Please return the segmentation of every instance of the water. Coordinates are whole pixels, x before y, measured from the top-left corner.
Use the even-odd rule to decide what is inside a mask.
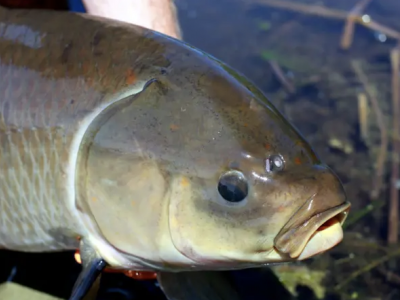
[[[286,280],[302,283],[315,292],[321,287],[326,288],[325,299],[336,297],[340,299],[399,299],[400,271],[398,260],[394,257],[378,264],[373,264],[400,245],[387,247],[390,176],[392,146],[389,132],[389,150],[386,157],[382,176],[378,176],[377,165],[382,134],[379,129],[375,110],[368,98],[369,113],[365,121],[361,119],[358,96],[367,93],[351,63],[359,61],[368,80],[368,87],[376,91],[376,99],[385,123],[385,130],[391,132],[393,120],[390,53],[398,42],[380,30],[372,30],[356,24],[352,45],[345,51],[341,46],[345,20],[326,18],[273,7],[260,0],[205,0],[199,1],[179,0],[180,16],[185,40],[223,60],[246,75],[265,91],[272,101],[300,130],[325,162],[332,167],[342,180],[352,205],[352,215],[349,220],[344,243],[318,258],[304,264],[308,269],[296,266],[277,267],[277,274]],[[389,0],[372,2],[364,12],[363,20],[367,22],[371,19],[400,32],[400,21],[396,16],[400,11],[400,3]],[[326,7],[348,12],[358,1],[313,1],[303,0],[296,3],[324,3]],[[382,187],[377,197],[371,197],[375,184],[381,181]],[[277,65],[289,84],[285,86],[277,74]],[[304,276],[313,278],[307,284]],[[352,281],[346,281],[358,272]],[[363,136],[363,128],[368,128]],[[315,284],[321,279],[321,285]],[[310,295],[303,299],[312,299]]]
[[[285,265],[272,269],[285,285],[280,284],[271,274],[265,277],[250,270],[233,274],[245,293],[253,293],[255,299],[266,299],[276,290],[285,293],[289,290],[297,295],[297,299],[340,299],[385,300],[400,299],[400,270],[398,256],[392,254],[400,245],[387,246],[389,210],[391,165],[391,138],[393,115],[392,102],[390,52],[398,42],[381,30],[372,30],[356,24],[352,45],[347,51],[340,47],[345,21],[338,19],[332,19],[271,7],[261,0],[176,0],[184,37],[186,41],[208,52],[242,72],[264,90],[271,100],[300,130],[325,162],[332,167],[342,180],[352,205],[352,212],[347,224],[345,239],[338,247],[319,257],[300,265]],[[79,270],[70,254],[28,255],[15,253],[8,257],[3,278],[9,277],[11,273],[14,281],[63,297],[68,295]],[[361,120],[359,95],[367,93],[352,65],[354,61],[359,61],[368,80],[367,87],[373,89],[389,135],[389,151],[386,156],[382,176],[378,177],[376,165],[381,138],[375,110],[371,104],[371,99],[367,98],[369,112],[365,122]],[[126,293],[141,295],[139,299],[165,299],[153,282],[135,282],[121,275],[105,274],[101,294],[110,297],[111,293],[118,299],[129,299]],[[364,21],[369,18],[400,32],[400,2],[393,0],[374,0],[365,11]],[[298,3],[323,3],[328,7],[348,12],[357,2],[353,0],[327,0],[323,1],[297,0]],[[371,195],[376,183],[382,181],[380,194],[373,199]],[[60,285],[48,284],[56,275],[59,279]],[[75,10],[83,10],[79,3],[73,3]],[[37,273],[40,268],[44,275],[38,278]],[[282,78],[289,83],[284,85]]]

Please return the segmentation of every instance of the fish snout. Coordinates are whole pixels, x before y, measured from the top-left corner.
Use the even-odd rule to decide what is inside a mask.
[[[318,187],[317,192],[301,206],[291,218],[289,222],[284,226],[275,238],[274,242],[274,246],[277,251],[295,260],[301,260],[309,258],[324,252],[332,248],[341,242],[343,238],[343,233],[342,226],[348,215],[351,204],[347,199],[344,187],[335,173],[327,167],[316,166],[315,169],[315,177]]]

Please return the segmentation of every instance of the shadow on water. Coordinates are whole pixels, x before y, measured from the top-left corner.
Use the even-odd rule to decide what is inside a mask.
[[[277,266],[270,269],[237,271],[229,273],[244,299],[290,299],[294,293],[297,300],[330,299],[392,300],[400,298],[400,271],[397,253],[399,244],[387,248],[390,164],[391,146],[387,158],[381,178],[377,177],[376,165],[381,139],[376,114],[367,89],[371,88],[375,91],[380,110],[384,117],[390,137],[393,116],[392,105],[390,51],[398,42],[381,31],[372,30],[360,25],[355,26],[354,38],[348,50],[341,47],[344,24],[343,20],[326,18],[273,7],[266,4],[269,0],[176,0],[185,40],[226,62],[246,75],[265,91],[271,100],[300,130],[327,164],[332,167],[342,180],[352,205],[352,216],[349,220],[344,240],[338,247],[319,257],[300,264]],[[25,254],[0,252],[1,269],[0,280],[7,280],[15,266],[16,270],[13,281],[62,297],[68,296],[80,269],[73,259],[72,253],[54,254]],[[134,281],[122,275],[104,274],[99,299],[166,299],[153,282]],[[400,2],[396,0],[375,1],[370,3],[364,12],[374,20],[400,32]],[[338,0],[326,0],[317,2],[338,10],[349,11],[358,1]],[[359,62],[369,81],[368,87],[364,86],[353,66],[354,62]],[[377,199],[371,199],[371,190],[378,179],[384,183]],[[81,4],[74,3],[73,10],[82,11]],[[311,4],[316,1],[300,0],[296,2]],[[57,276],[59,284],[49,284]],[[366,119],[360,118],[365,111],[369,112]],[[368,101],[360,101],[363,95],[367,95]]]

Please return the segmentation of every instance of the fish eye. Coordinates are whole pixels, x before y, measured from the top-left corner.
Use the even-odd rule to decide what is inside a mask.
[[[270,157],[266,159],[266,165],[265,163],[266,172],[270,173],[271,172],[282,171],[284,168],[285,162],[282,156],[278,155],[271,155]]]
[[[246,177],[241,172],[234,170],[236,171],[229,171],[222,175],[219,180],[218,187],[218,191],[222,198],[227,201],[235,203],[243,201],[247,197],[248,193],[248,185]]]

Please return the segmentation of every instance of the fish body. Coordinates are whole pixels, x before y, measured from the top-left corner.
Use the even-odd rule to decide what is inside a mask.
[[[82,240],[113,268],[132,270],[177,272],[182,271],[238,269],[261,266],[269,263],[304,259],[331,248],[342,239],[341,225],[346,217],[350,206],[340,181],[332,171],[322,163],[305,140],[254,85],[243,76],[215,58],[181,41],[134,25],[87,15],[52,11],[9,10],[0,8],[0,247],[11,250],[38,252],[77,249]]]

